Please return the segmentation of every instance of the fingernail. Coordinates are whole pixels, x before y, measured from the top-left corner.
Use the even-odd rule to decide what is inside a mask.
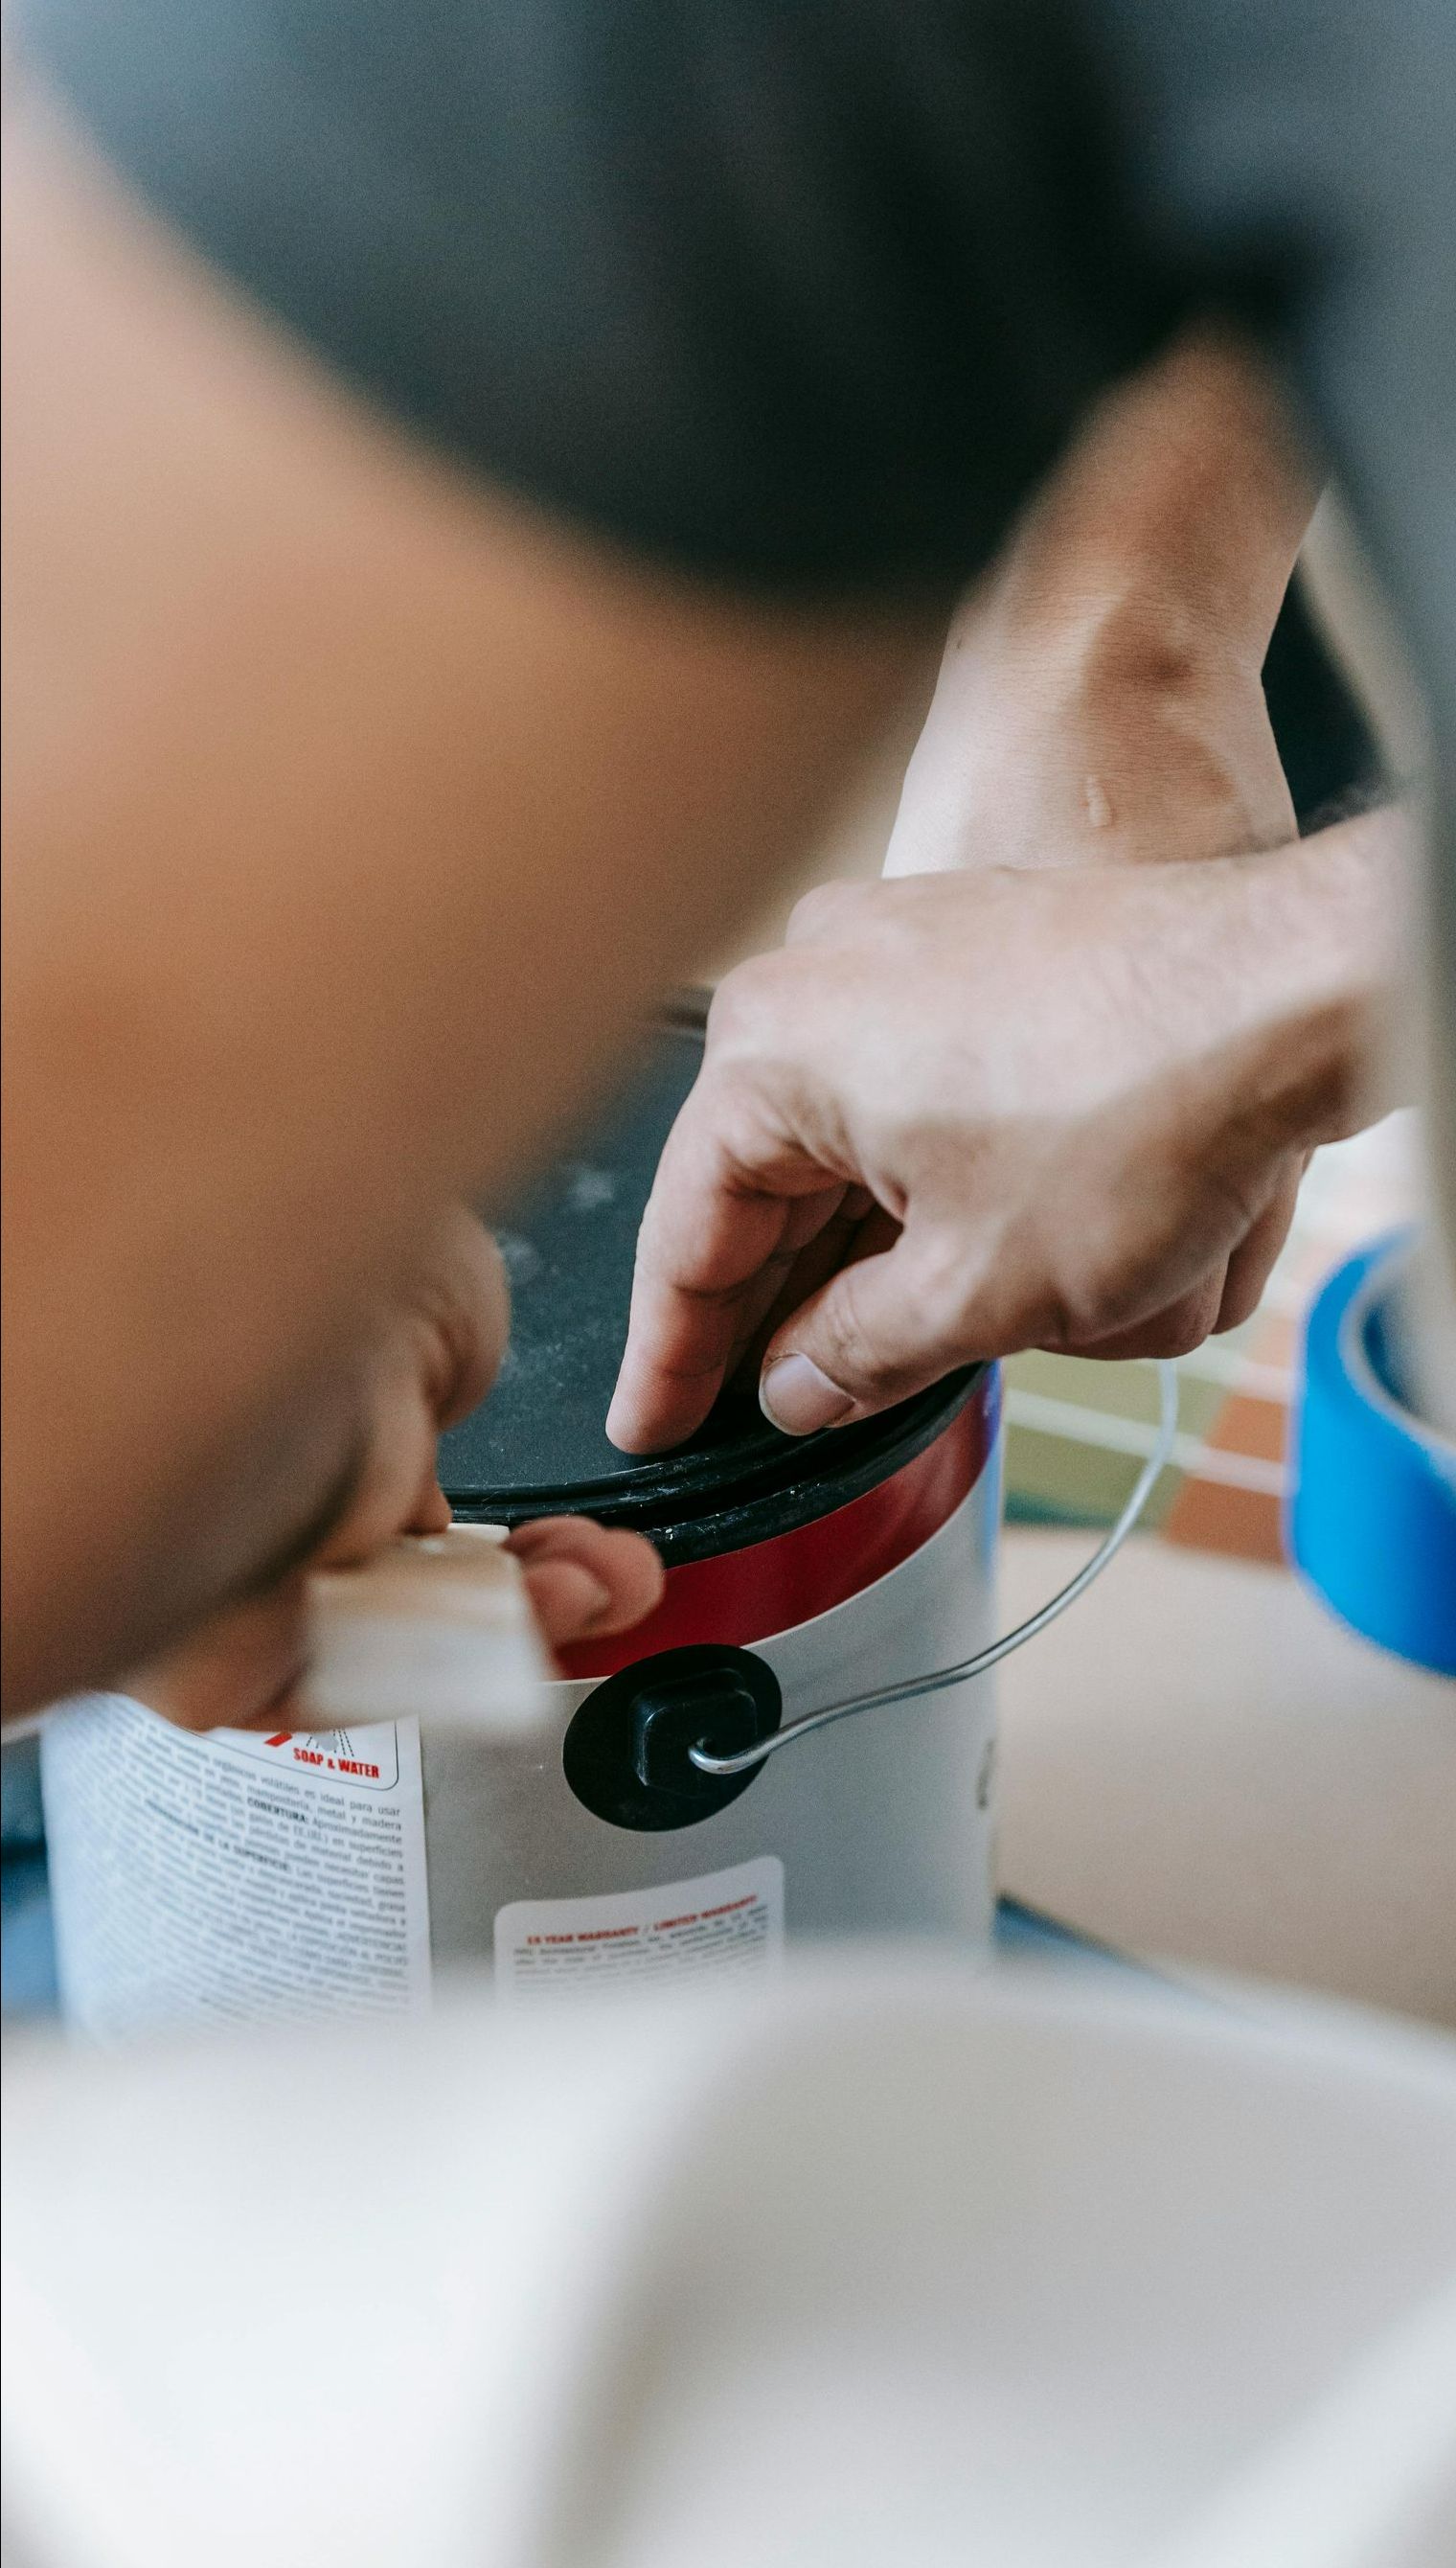
[[[760,1381],[759,1405],[770,1422],[786,1434],[801,1436],[835,1425],[848,1417],[856,1405],[853,1397],[829,1379],[810,1358],[795,1352],[771,1365]]]

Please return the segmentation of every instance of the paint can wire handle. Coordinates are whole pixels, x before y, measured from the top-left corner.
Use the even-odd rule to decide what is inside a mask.
[[[971,1657],[934,1672],[869,1691],[804,1714],[737,1753],[716,1758],[703,1741],[689,1748],[692,1764],[705,1774],[727,1777],[745,1773],[788,1745],[832,1724],[869,1711],[932,1695],[985,1673],[1037,1635],[1080,1597],[1110,1563],[1143,1514],[1156,1481],[1172,1457],[1179,1426],[1179,1392],[1176,1365],[1167,1359],[1158,1361],[1159,1425],[1153,1445],[1117,1518],[1095,1550],[1071,1579],[1028,1618]]]

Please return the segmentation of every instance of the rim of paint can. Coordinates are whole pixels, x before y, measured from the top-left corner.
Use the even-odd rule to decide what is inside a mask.
[[[746,1545],[670,1558],[663,1597],[649,1619],[625,1633],[562,1648],[557,1654],[564,1673],[573,1679],[601,1677],[654,1652],[709,1640],[746,1648],[796,1629],[877,1586],[943,1529],[981,1481],[995,1444],[1000,1422],[999,1378],[994,1368],[921,1451],[842,1504],[833,1504]]]
[[[709,994],[689,991],[663,1010],[644,1040],[637,1081],[602,1127],[561,1160],[502,1239],[514,1291],[513,1351],[488,1402],[440,1441],[441,1482],[460,1520],[512,1522],[555,1513],[577,1513],[649,1533],[669,1567],[758,1545],[838,1511],[892,1477],[934,1444],[978,1391],[990,1397],[990,1367],[972,1365],[874,1419],[800,1439],[783,1436],[761,1415],[753,1388],[728,1392],[693,1441],[667,1453],[630,1457],[607,1445],[602,1426],[626,1321],[636,1231],[661,1146],[701,1061]]]
[[[979,1367],[870,1422],[810,1439],[794,1440],[790,1455],[738,1455],[721,1449],[698,1455],[692,1447],[665,1458],[667,1466],[632,1487],[583,1480],[567,1486],[501,1492],[445,1488],[459,1520],[513,1522],[553,1513],[578,1513],[650,1533],[665,1558],[674,1563],[705,1559],[759,1544],[841,1509],[889,1479],[929,1447],[966,1406],[987,1368]]]

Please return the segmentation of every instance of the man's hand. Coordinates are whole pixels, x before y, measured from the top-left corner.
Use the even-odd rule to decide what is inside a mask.
[[[870,1414],[964,1360],[1038,1345],[1108,1356],[1177,1354],[1252,1311],[1287,1229],[1306,1149],[1348,1114],[1357,1026],[1386,941],[1373,882],[1399,882],[1401,822],[1393,812],[1326,832],[1304,853],[1265,703],[1260,672],[1313,497],[1268,377],[1235,340],[1194,337],[1103,404],[953,624],[934,701],[908,772],[885,871],[914,880],[815,894],[797,913],[788,951],[733,974],[714,1007],[705,1073],[669,1144],[643,1233],[632,1328],[611,1430],[631,1449],[690,1434],[725,1376],[765,1342],[763,1405],[795,1433]]]
[[[952,624],[934,700],[908,768],[885,865],[887,876],[981,866],[1187,862],[1277,848],[1298,836],[1296,815],[1265,700],[1262,669],[1315,494],[1267,368],[1227,332],[1195,332],[1103,401],[1015,531],[992,575],[966,598]],[[1294,1149],[1271,1185],[1263,1212],[1221,1268],[1215,1260],[1183,1305],[1089,1353],[1127,1358],[1195,1344],[1254,1307],[1290,1229],[1307,1155]]]
[[[937,875],[818,891],[799,907],[786,949],[739,967],[716,995],[702,1075],[669,1140],[641,1233],[629,1342],[608,1427],[628,1450],[670,1445],[692,1433],[772,1312],[786,1310],[761,1359],[761,1400],[775,1424],[798,1434],[872,1415],[968,1360],[1032,1347],[1177,1352],[1210,1274],[1222,1279],[1219,1325],[1234,1325],[1248,1306],[1237,1253],[1258,1227],[1293,1149],[1351,1128],[1370,997],[1380,981],[1399,875],[1385,814],[1272,855],[1178,865]],[[806,1255],[830,1278],[805,1295]]]
[[[1262,687],[1262,669],[1315,494],[1268,370],[1246,345],[1224,332],[1197,332],[1104,400],[1019,525],[991,577],[965,600],[951,627],[934,700],[907,772],[884,870],[891,875],[986,865],[1182,862],[1275,848],[1297,837],[1297,820]],[[1215,1262],[1182,1308],[1094,1352],[1119,1358],[1190,1346],[1254,1307],[1290,1229],[1307,1155],[1291,1150],[1261,1214],[1221,1272]]]
[[[400,1533],[437,1533],[451,1521],[437,1473],[437,1436],[479,1403],[494,1377],[506,1338],[509,1298],[496,1245],[473,1217],[458,1210],[442,1227],[433,1252],[396,1310],[386,1316],[361,1381],[359,1458],[342,1510],[307,1553],[128,1682],[128,1691],[187,1729],[295,1726],[289,1701],[305,1670],[305,1587],[310,1569],[361,1563]],[[661,1593],[663,1573],[656,1552],[643,1537],[572,1518],[553,1518],[520,1527],[509,1538],[543,1635],[549,1646],[627,1628],[652,1609]]]

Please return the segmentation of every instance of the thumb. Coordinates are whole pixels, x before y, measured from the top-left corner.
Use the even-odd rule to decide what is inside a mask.
[[[784,1433],[800,1436],[870,1417],[930,1386],[979,1351],[967,1344],[967,1326],[972,1298],[959,1261],[948,1255],[946,1241],[919,1238],[906,1230],[889,1249],[847,1265],[775,1331],[760,1366],[759,1397],[765,1416]]]

